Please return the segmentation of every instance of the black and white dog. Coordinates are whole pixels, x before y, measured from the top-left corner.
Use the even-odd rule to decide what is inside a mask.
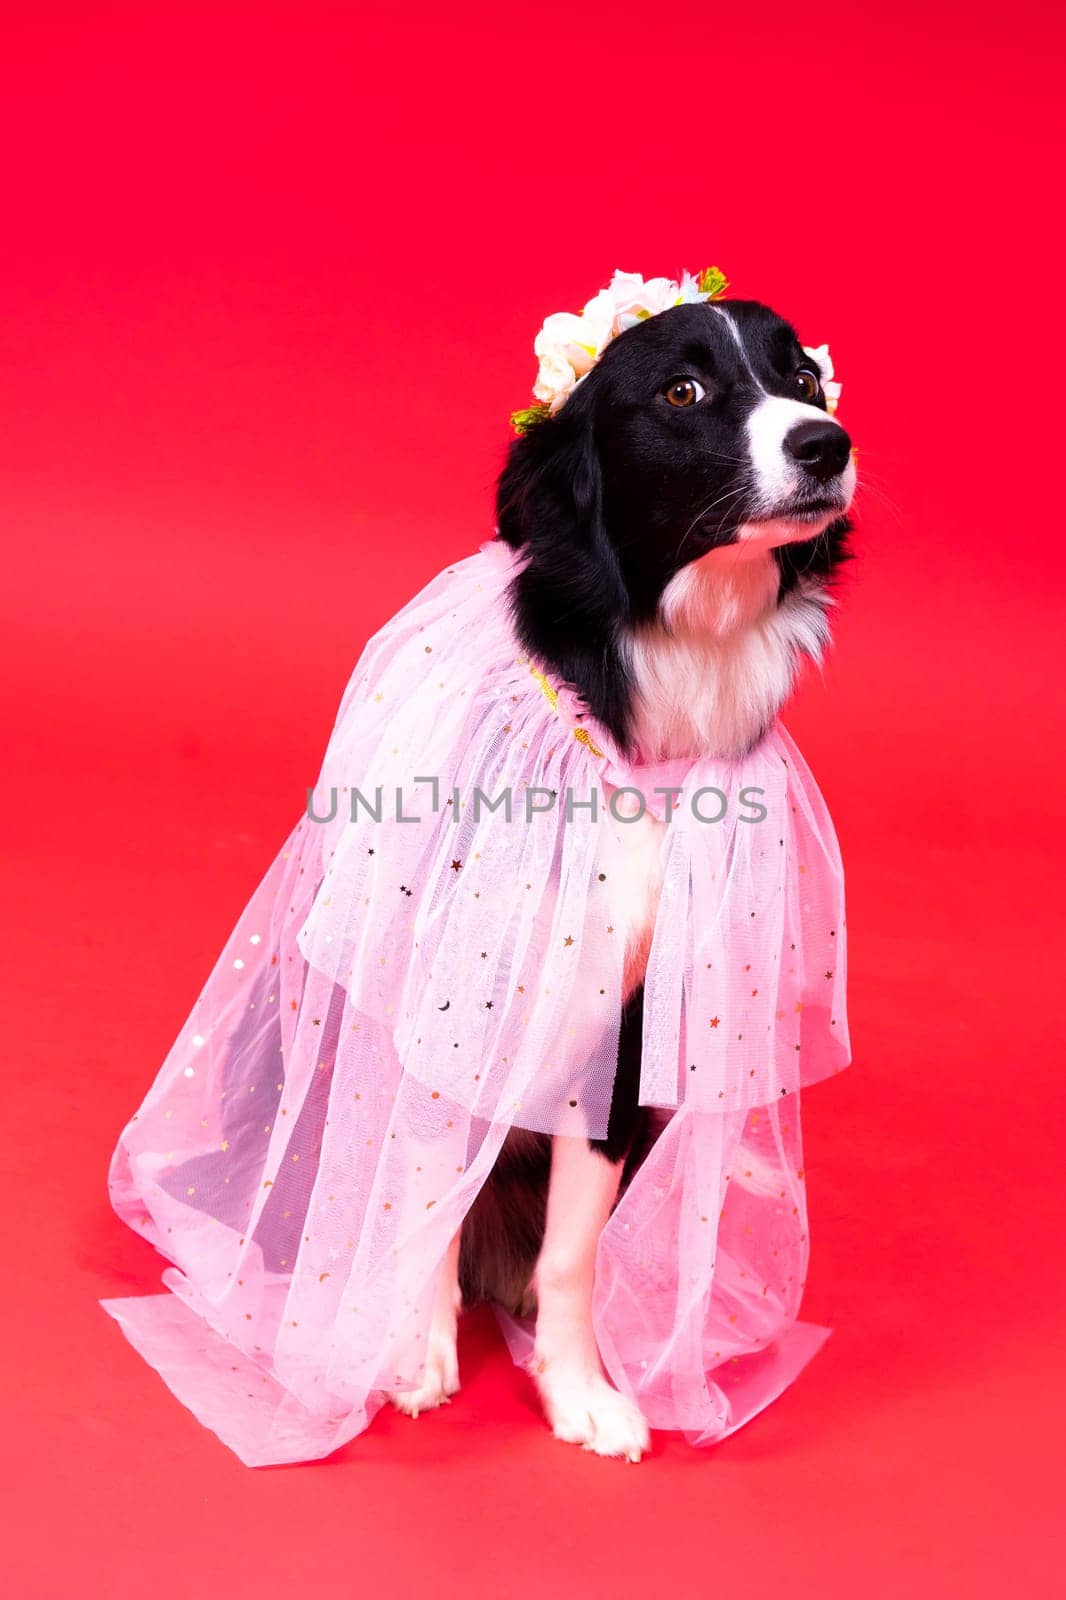
[[[560,410],[513,443],[497,489],[499,537],[530,555],[512,593],[518,635],[527,649],[578,690],[591,712],[631,756],[650,762],[685,756],[735,757],[751,749],[773,724],[803,656],[817,658],[827,641],[831,584],[845,551],[856,478],[849,435],[827,414],[822,375],[787,322],[760,303],[680,304],[617,335]],[[424,1386],[394,1398],[411,1415],[441,1402],[457,1389],[456,1318],[459,1305],[490,1298],[537,1315],[533,1374],[555,1434],[606,1455],[638,1460],[649,1439],[641,1411],[608,1383],[599,1360],[590,1315],[597,1238],[627,1178],[656,1131],[637,1102],[643,977],[658,898],[662,823],[647,817],[624,830],[629,857],[625,990],[619,1057],[607,1135],[596,1143],[512,1131],[494,1171],[452,1245],[435,1312]]]

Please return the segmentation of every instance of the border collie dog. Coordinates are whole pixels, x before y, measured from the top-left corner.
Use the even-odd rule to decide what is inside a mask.
[[[563,406],[513,442],[497,488],[498,537],[528,556],[511,593],[518,636],[529,652],[573,686],[622,750],[644,764],[684,757],[740,758],[773,726],[803,656],[817,659],[827,640],[832,581],[846,553],[847,515],[857,482],[849,436],[827,412],[822,375],[788,322],[760,303],[684,304],[642,321],[611,341]],[[455,1344],[457,1306],[490,1298],[538,1316],[532,1370],[555,1434],[606,1455],[639,1459],[649,1436],[638,1406],[607,1383],[596,1348],[590,1308],[597,1237],[621,1190],[654,1136],[653,1114],[638,1106],[643,972],[656,912],[662,823],[648,816],[626,831],[628,860],[625,1001],[607,1137],[591,1143],[512,1130],[449,1255],[434,1318],[424,1387],[393,1397],[410,1414],[439,1403],[458,1387]]]

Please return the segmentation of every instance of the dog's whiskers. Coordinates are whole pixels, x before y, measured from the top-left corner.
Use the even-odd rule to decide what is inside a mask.
[[[675,554],[676,559],[695,526],[712,511],[720,506],[734,503],[751,489],[750,475],[747,471],[742,475],[741,482],[717,497],[699,511],[686,528],[678,544]]]

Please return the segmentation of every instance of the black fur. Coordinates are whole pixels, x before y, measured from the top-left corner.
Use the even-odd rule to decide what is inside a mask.
[[[658,314],[616,337],[558,412],[512,443],[498,484],[496,509],[499,538],[531,555],[512,592],[517,632],[525,648],[573,685],[623,748],[629,746],[629,691],[621,645],[628,627],[653,619],[664,588],[680,568],[713,548],[737,542],[737,529],[757,511],[753,489],[743,484],[747,466],[746,420],[763,392],[798,399],[797,372],[811,366],[791,325],[757,302],[729,301],[727,311],[745,346],[741,353],[727,323],[708,304],[686,305]],[[815,538],[775,550],[783,597],[803,573],[831,581],[846,553],[847,518],[841,517]],[[707,397],[691,408],[671,407],[662,396],[669,379],[688,374],[705,385]],[[823,487],[812,479],[806,499],[816,505]]]
[[[613,1163],[623,1159],[632,1148],[641,1120],[641,1108],[639,1104],[639,1091],[643,1018],[643,983],[626,998],[620,1022],[617,1064],[607,1130],[604,1139],[591,1141],[592,1147]]]
[[[549,1136],[515,1128],[509,1131],[494,1166],[463,1221],[460,1240],[459,1283],[463,1303],[467,1306],[494,1300],[518,1316],[533,1311],[532,1276],[544,1233],[551,1147]]]
[[[531,556],[510,594],[518,636],[528,651],[576,688],[594,715],[625,749],[630,737],[630,692],[623,647],[627,630],[654,618],[665,586],[684,565],[717,547],[737,542],[740,524],[767,513],[746,481],[748,415],[766,393],[797,399],[798,372],[811,366],[791,325],[757,302],[730,301],[727,309],[744,347],[742,352],[727,323],[707,305],[682,306],[656,315],[615,338],[558,412],[512,443],[497,489],[498,536]],[[543,1236],[551,1152],[549,1137],[513,1129],[463,1226],[459,1270],[464,1302],[495,1299],[519,1314],[533,1310],[532,1275]],[[621,1020],[618,1059],[607,1133],[591,1146],[611,1162],[624,1160],[623,1189],[661,1129],[663,1115],[639,1106],[643,988],[628,999]],[[804,575],[830,583],[847,554],[848,521],[843,515],[812,539],[776,548],[780,601]],[[693,407],[671,408],[662,394],[669,380],[684,374],[698,379],[707,395]],[[785,510],[816,509],[826,487],[813,476]]]

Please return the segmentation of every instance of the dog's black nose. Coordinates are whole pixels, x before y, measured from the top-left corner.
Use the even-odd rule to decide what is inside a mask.
[[[836,423],[822,420],[802,421],[791,429],[784,439],[784,450],[812,477],[823,482],[843,472],[851,453],[851,441],[844,429]]]

